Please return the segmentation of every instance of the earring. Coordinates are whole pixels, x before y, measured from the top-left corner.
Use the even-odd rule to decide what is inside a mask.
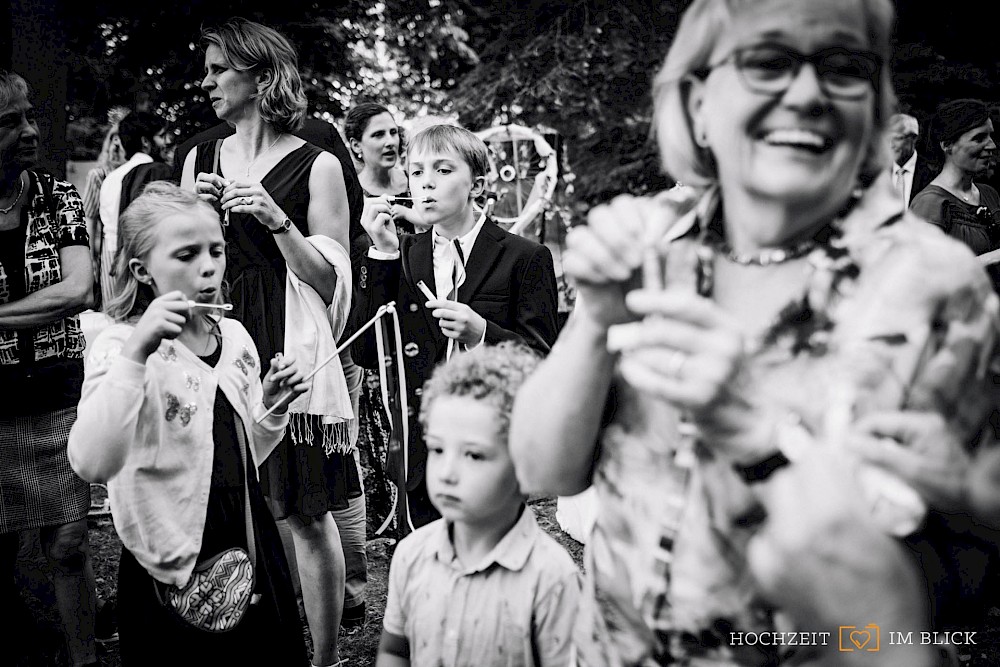
[[[701,148],[708,148],[707,132],[702,128],[698,128],[695,132],[694,140],[697,146]]]

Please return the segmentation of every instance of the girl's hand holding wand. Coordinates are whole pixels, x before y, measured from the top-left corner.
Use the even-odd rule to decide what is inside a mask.
[[[278,354],[271,360],[269,369],[263,380],[263,404],[272,413],[280,413],[286,410],[288,405],[296,398],[307,391],[309,385],[305,381],[304,375],[294,357]]]
[[[141,364],[145,363],[150,354],[157,350],[162,340],[171,340],[179,336],[190,314],[189,302],[182,291],[173,291],[153,299],[137,323],[134,331],[126,343],[122,351],[123,356]]]

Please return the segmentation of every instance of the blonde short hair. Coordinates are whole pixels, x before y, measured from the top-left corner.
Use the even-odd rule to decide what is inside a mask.
[[[686,98],[691,78],[710,66],[710,58],[720,38],[732,24],[737,13],[765,0],[695,0],[684,14],[664,63],[653,83],[654,128],[664,166],[671,177],[690,186],[704,187],[716,180],[715,164],[710,152],[699,147],[695,141],[691,119],[686,106]],[[861,0],[871,49],[881,60],[879,79],[876,83],[874,109],[875,128],[859,174],[860,185],[867,186],[880,174],[888,159],[883,137],[886,124],[896,105],[889,68],[892,35],[895,13],[890,0]]]
[[[463,128],[452,125],[438,124],[426,128],[415,134],[409,143],[408,153],[412,154],[419,151],[453,151],[458,153],[471,170],[473,179],[487,176],[490,168],[487,145],[480,138],[473,133]]]
[[[267,26],[237,16],[217,28],[202,31],[202,47],[215,46],[220,49],[227,63],[238,71],[271,72],[271,79],[258,97],[261,118],[280,132],[290,132],[299,128],[305,116],[307,104],[299,71],[297,53],[289,41],[277,31]]]
[[[515,397],[520,387],[538,365],[540,359],[534,351],[520,343],[507,341],[495,346],[481,345],[468,352],[457,355],[444,365],[438,367],[425,385],[420,415],[421,422],[426,428],[428,415],[434,402],[441,397],[467,397],[486,402],[497,409],[498,435],[506,446],[509,429],[509,421]]]

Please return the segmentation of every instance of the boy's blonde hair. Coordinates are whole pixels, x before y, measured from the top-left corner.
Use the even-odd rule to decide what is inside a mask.
[[[421,422],[427,429],[427,419],[434,401],[442,397],[467,397],[486,402],[497,409],[498,435],[506,446],[509,429],[510,415],[516,394],[522,384],[535,369],[540,361],[536,353],[522,344],[507,341],[495,346],[481,345],[466,353],[459,354],[443,365],[438,367],[424,386],[420,417]]]
[[[165,217],[176,214],[202,215],[221,224],[217,213],[212,206],[192,192],[166,181],[154,181],[147,185],[140,196],[135,199],[120,216],[118,228],[118,247],[113,267],[114,296],[105,307],[106,314],[116,321],[124,321],[141,315],[155,296],[151,286],[138,282],[129,267],[129,261],[134,258],[145,259],[155,244],[157,226]]]
[[[415,134],[409,143],[407,150],[409,155],[422,151],[433,151],[438,152],[453,151],[458,153],[471,170],[473,179],[487,176],[490,167],[487,146],[479,137],[466,129],[451,125],[437,124],[426,128]]]

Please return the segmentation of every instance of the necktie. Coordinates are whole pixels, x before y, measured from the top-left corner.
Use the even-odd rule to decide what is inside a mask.
[[[906,200],[905,185],[905,175],[907,171],[905,168],[898,168],[895,173],[895,187],[899,196],[903,201],[904,207],[906,207],[908,203]]]
[[[458,289],[464,283],[465,277],[465,261],[464,254],[460,242],[457,238],[453,240],[452,247],[454,251],[453,261],[452,282],[453,286],[451,300],[458,301]]]
[[[434,234],[434,247],[435,262],[447,262],[446,266],[450,263],[451,269],[448,273],[450,284],[445,281],[441,281],[442,284],[438,285],[438,293],[439,297],[457,301],[458,288],[465,282],[465,258],[460,242],[457,238],[450,241],[444,237]]]
[[[449,243],[441,237],[437,237],[448,244],[446,250],[450,251],[452,262],[451,281],[451,285],[448,289],[448,299],[452,301],[458,301],[458,292],[460,287],[464,282],[466,276],[465,271],[465,260],[459,239],[454,239]],[[449,337],[446,350],[446,360],[450,360],[455,349],[455,340]]]

